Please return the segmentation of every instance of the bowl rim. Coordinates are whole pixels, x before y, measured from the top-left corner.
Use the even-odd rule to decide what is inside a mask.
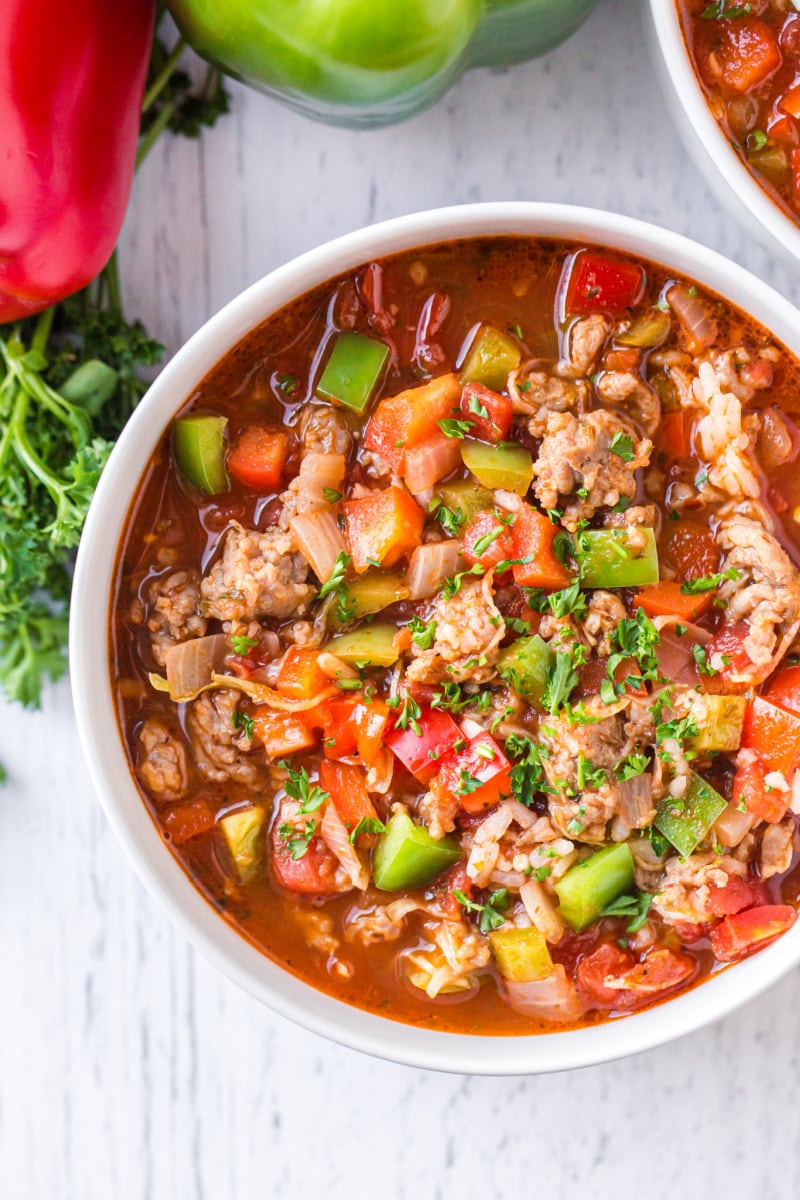
[[[688,127],[682,131],[713,165],[720,179],[729,191],[729,199],[739,202],[764,231],[779,243],[782,249],[796,260],[800,258],[800,222],[794,221],[762,187],[733,148],[712,112],[687,50],[676,0],[649,0],[652,25],[656,35],[661,63],[672,86],[673,99],[681,108]]]
[[[587,1028],[524,1036],[468,1035],[442,1032],[401,1023],[348,1005],[313,988],[266,957],[223,919],[190,880],[160,836],[132,779],[117,722],[107,635],[119,536],[144,468],[164,429],[209,369],[255,325],[311,287],[374,258],[455,239],[513,234],[592,243],[640,256],[695,279],[751,313],[794,352],[800,354],[800,314],[770,286],[715,251],[658,226],[600,210],[542,202],[491,202],[420,212],[357,230],[309,251],[260,279],[225,305],[189,339],[164,368],[134,412],[112,452],[90,508],[75,568],[70,629],[71,678],[77,726],[92,781],[110,823],[145,886],[204,957],[262,1003],[307,1029],[348,1047],[409,1066],[480,1075],[536,1074],[597,1064],[648,1049],[693,1031],[750,1000],[800,962],[800,924],[757,955],[713,976],[699,987],[644,1012]]]

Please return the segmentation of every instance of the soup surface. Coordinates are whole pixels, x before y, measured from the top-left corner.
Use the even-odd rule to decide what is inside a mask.
[[[110,648],[124,739],[146,806],[178,861],[219,913],[264,953],[317,988],[374,1012],[446,1031],[514,1034],[603,1020],[656,1002],[769,943],[794,923],[800,739],[800,580],[796,534],[800,511],[798,362],[733,306],[658,267],[597,248],[510,237],[434,246],[373,263],[324,285],[263,322],[214,368],[167,431],[140,484],[120,549]]]
[[[724,0],[677,0],[689,52],[713,113],[755,178],[795,221],[800,221],[800,15],[791,0],[752,0],[741,5]]]

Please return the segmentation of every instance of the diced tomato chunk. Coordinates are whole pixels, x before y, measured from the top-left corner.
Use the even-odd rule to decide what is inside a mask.
[[[786,816],[792,794],[776,788],[768,788],[765,777],[768,773],[765,763],[758,755],[751,756],[742,754],[738,763],[733,785],[732,797],[736,804],[743,804],[747,810],[755,816],[770,823],[778,823]]]
[[[283,432],[254,424],[245,429],[228,454],[227,465],[230,472],[237,480],[249,487],[262,490],[276,490],[280,485],[287,453],[287,439]]]
[[[716,917],[724,917],[757,905],[762,905],[769,902],[768,892],[761,882],[731,876],[724,887],[713,886],[709,888],[709,894],[705,906],[706,911]]]
[[[348,758],[356,754],[365,766],[372,767],[379,759],[383,749],[386,731],[389,725],[389,709],[384,701],[374,698],[368,703],[361,692],[325,701],[303,714],[308,727],[323,730],[323,744],[325,756],[333,760]]]
[[[655,444],[656,452],[664,454],[667,464],[686,458],[690,453],[690,424],[687,414],[681,411],[663,413],[655,437]]]
[[[502,796],[511,794],[510,776],[511,765],[501,749],[489,733],[480,733],[471,738],[463,749],[453,751],[443,760],[439,775],[439,784],[457,798],[461,808],[468,813],[474,814],[483,812],[497,804]]]
[[[645,274],[642,268],[636,264],[588,250],[581,250],[565,265],[559,289],[564,295],[564,311],[567,316],[604,312],[621,315],[640,300],[644,289]]]
[[[317,740],[313,731],[300,714],[278,712],[265,706],[261,706],[254,715],[254,732],[264,746],[267,756],[273,759],[291,755],[313,747]]]
[[[767,771],[779,771],[788,779],[793,770],[800,762],[800,716],[778,706],[763,696],[756,696],[746,707],[742,739],[742,746],[753,749],[762,760]]]
[[[721,21],[716,32],[714,55],[723,84],[734,91],[745,92],[759,84],[781,65],[781,52],[769,27],[757,17],[744,15],[734,20]]]
[[[330,685],[331,681],[318,666],[318,651],[292,644],[286,652],[275,685],[278,692],[289,699],[300,700],[311,699]]]
[[[355,570],[361,574],[376,564],[391,567],[420,544],[426,514],[409,493],[398,487],[392,486],[387,489],[343,504],[345,523],[345,534]]]
[[[511,560],[514,556],[511,529],[502,522],[495,513],[485,510],[478,513],[465,529],[462,554],[466,562],[471,565],[479,561],[486,568],[495,567],[502,561]]]
[[[335,891],[335,877],[337,861],[319,837],[312,838],[304,855],[296,860],[292,858],[288,842],[280,833],[281,821],[277,818],[273,823],[270,837],[272,846],[271,865],[277,881],[283,888],[296,893],[314,895],[325,895]]]
[[[472,422],[471,436],[492,443],[497,443],[505,439],[511,427],[513,415],[511,399],[480,384],[469,383],[464,386],[461,396],[460,405],[462,417]]]
[[[795,119],[800,120],[800,84],[796,84],[786,90],[780,98],[778,103],[778,107]],[[770,134],[774,136],[774,125],[770,127]]]
[[[669,565],[680,580],[712,576],[719,568],[720,556],[713,535],[708,525],[683,518],[676,522],[670,521],[666,522],[659,542],[659,560]],[[715,594],[711,592],[711,600]]]
[[[717,655],[724,664],[716,675],[702,677],[703,689],[709,692],[724,693],[730,692],[739,693],[748,689],[748,684],[737,679],[736,676],[749,670],[752,666],[752,662],[746,650],[744,643],[749,633],[749,623],[742,621],[731,625],[722,625],[706,647],[708,659],[717,662]]]
[[[800,149],[792,149],[790,156],[790,160],[792,179],[792,187],[795,200],[800,200]]]
[[[421,782],[427,782],[439,770],[442,759],[463,736],[450,714],[440,709],[422,709],[418,720],[419,734],[411,727],[403,729],[396,727],[385,737],[385,743],[408,771]]]
[[[773,678],[766,691],[765,695],[772,703],[800,715],[800,666],[791,666],[783,669]]]
[[[215,823],[215,815],[208,801],[203,796],[171,809],[162,819],[162,826],[172,844],[179,845],[213,828]]]
[[[603,369],[610,372],[634,372],[638,370],[641,358],[641,351],[635,347],[618,347],[607,352],[603,360]]]
[[[762,905],[733,915],[727,916],[711,929],[709,936],[714,954],[719,961],[728,962],[742,958],[767,945],[791,928],[797,917],[796,909],[788,905]]]
[[[365,773],[358,767],[343,763],[324,760],[320,763],[319,772],[320,785],[328,793],[337,812],[349,833],[353,832],[361,820],[375,820],[379,816],[367,792]],[[359,839],[368,835],[361,833]]]
[[[697,964],[691,957],[664,947],[657,947],[649,951],[641,962],[636,963],[631,955],[612,943],[603,943],[596,951],[579,963],[577,973],[579,986],[603,1007],[619,1010],[630,1010],[647,1004],[687,982],[697,971]]]
[[[551,591],[569,586],[571,577],[567,569],[555,554],[554,540],[559,528],[530,505],[523,503],[517,511],[512,532],[513,559],[526,561],[516,562],[512,568],[515,582],[518,586],[541,587]]]
[[[371,418],[364,435],[364,447],[381,455],[398,473],[402,473],[406,449],[418,444],[439,430],[438,421],[458,414],[461,386],[457,374],[445,374],[427,383],[381,400]]]

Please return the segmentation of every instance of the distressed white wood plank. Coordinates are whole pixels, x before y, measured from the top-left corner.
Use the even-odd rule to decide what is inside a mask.
[[[378,1191],[388,1199],[506,1195],[520,1188],[588,1200],[634,1200],[643,1188],[656,1200],[691,1191],[784,1200],[798,1191],[798,1153],[791,1122],[800,1098],[800,1015],[795,999],[799,973],[712,1029],[633,1060],[558,1077],[509,1081],[439,1076],[369,1060],[304,1033],[260,1007],[199,959],[144,892],[108,829],[91,790],[76,738],[67,688],[51,689],[41,715],[3,708],[0,747],[11,781],[0,794],[0,1194],[4,1200],[242,1200],[258,1194],[279,1200],[357,1200]],[[127,306],[173,349],[239,289],[296,253],[362,224],[425,207],[484,199],[548,198],[612,208],[685,232],[727,253],[798,300],[798,279],[727,218],[682,150],[643,52],[641,0],[606,0],[575,39],[545,60],[512,70],[471,74],[433,111],[394,129],[358,134],[318,126],[243,88],[234,88],[234,114],[199,143],[163,142],[138,179],[121,249]]]

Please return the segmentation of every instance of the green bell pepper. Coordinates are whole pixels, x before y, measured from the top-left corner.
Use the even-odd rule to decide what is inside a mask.
[[[227,847],[241,881],[248,882],[259,872],[264,860],[264,844],[265,810],[260,804],[232,812],[222,817],[219,822]]]
[[[549,673],[554,657],[554,652],[539,635],[535,634],[529,637],[521,637],[500,652],[497,664],[498,673],[519,695],[540,704],[546,687]]]
[[[436,494],[450,511],[457,514],[460,512],[465,518],[465,524],[469,523],[478,512],[491,508],[494,503],[493,493],[489,489],[476,485],[472,479],[457,479],[447,481],[436,485]]]
[[[488,324],[480,326],[470,345],[460,373],[461,384],[476,383],[496,391],[503,391],[506,387],[509,373],[520,365],[522,354],[520,344],[507,334]]]
[[[633,587],[640,587],[659,582],[659,565],[654,531],[649,528],[637,529],[634,533],[624,528],[585,531],[577,538],[576,557],[579,567],[582,587],[603,589]],[[644,534],[644,547],[636,544]]]
[[[333,349],[316,388],[317,395],[360,413],[364,411],[374,391],[389,354],[389,347],[384,343],[355,332],[341,332],[336,335]]]
[[[210,414],[198,414],[176,419],[173,428],[173,446],[175,458],[180,471],[189,482],[204,492],[212,495],[227,491],[230,485],[225,464],[225,446],[224,435],[227,423],[226,418]]]
[[[547,52],[575,31],[594,6],[596,0],[376,0],[204,0],[166,0],[169,8],[185,38],[197,52],[230,74],[281,99],[306,114],[331,122],[358,127],[375,126],[397,121],[435,102],[468,67],[508,65]]]
[[[611,902],[632,889],[634,882],[634,865],[632,855],[627,843],[619,843],[604,847],[590,857],[570,868],[554,886],[559,899],[561,916],[572,929],[579,932],[598,919],[604,910]]]
[[[448,836],[436,840],[423,827],[415,825],[406,813],[398,812],[389,820],[385,833],[381,835],[376,846],[372,862],[374,883],[379,890],[390,891],[425,886],[446,869],[462,858],[463,852],[456,839]]]
[[[666,796],[659,803],[653,823],[683,857],[692,854],[726,806],[726,800],[701,777],[690,771],[690,780],[686,795],[679,800]]]
[[[539,930],[532,926],[523,928],[506,928],[490,932],[489,939],[491,948],[498,971],[506,979],[513,982],[530,982],[545,979],[553,973],[553,965],[545,938]]]
[[[359,579],[346,582],[342,591],[342,604],[333,603],[327,613],[327,626],[333,633],[343,629],[351,622],[378,612],[391,605],[408,598],[409,590],[402,576],[369,571]],[[349,617],[343,621],[341,615],[342,609]]]
[[[460,444],[462,461],[467,468],[484,487],[491,489],[500,489],[513,492],[519,495],[526,495],[533,477],[533,466],[531,453],[523,447],[515,443],[503,443],[494,445],[472,440],[463,440]]]
[[[399,658],[399,652],[395,643],[398,630],[395,625],[376,623],[365,625],[358,629],[338,636],[325,645],[324,649],[347,663],[356,663],[368,666],[389,667]]]

